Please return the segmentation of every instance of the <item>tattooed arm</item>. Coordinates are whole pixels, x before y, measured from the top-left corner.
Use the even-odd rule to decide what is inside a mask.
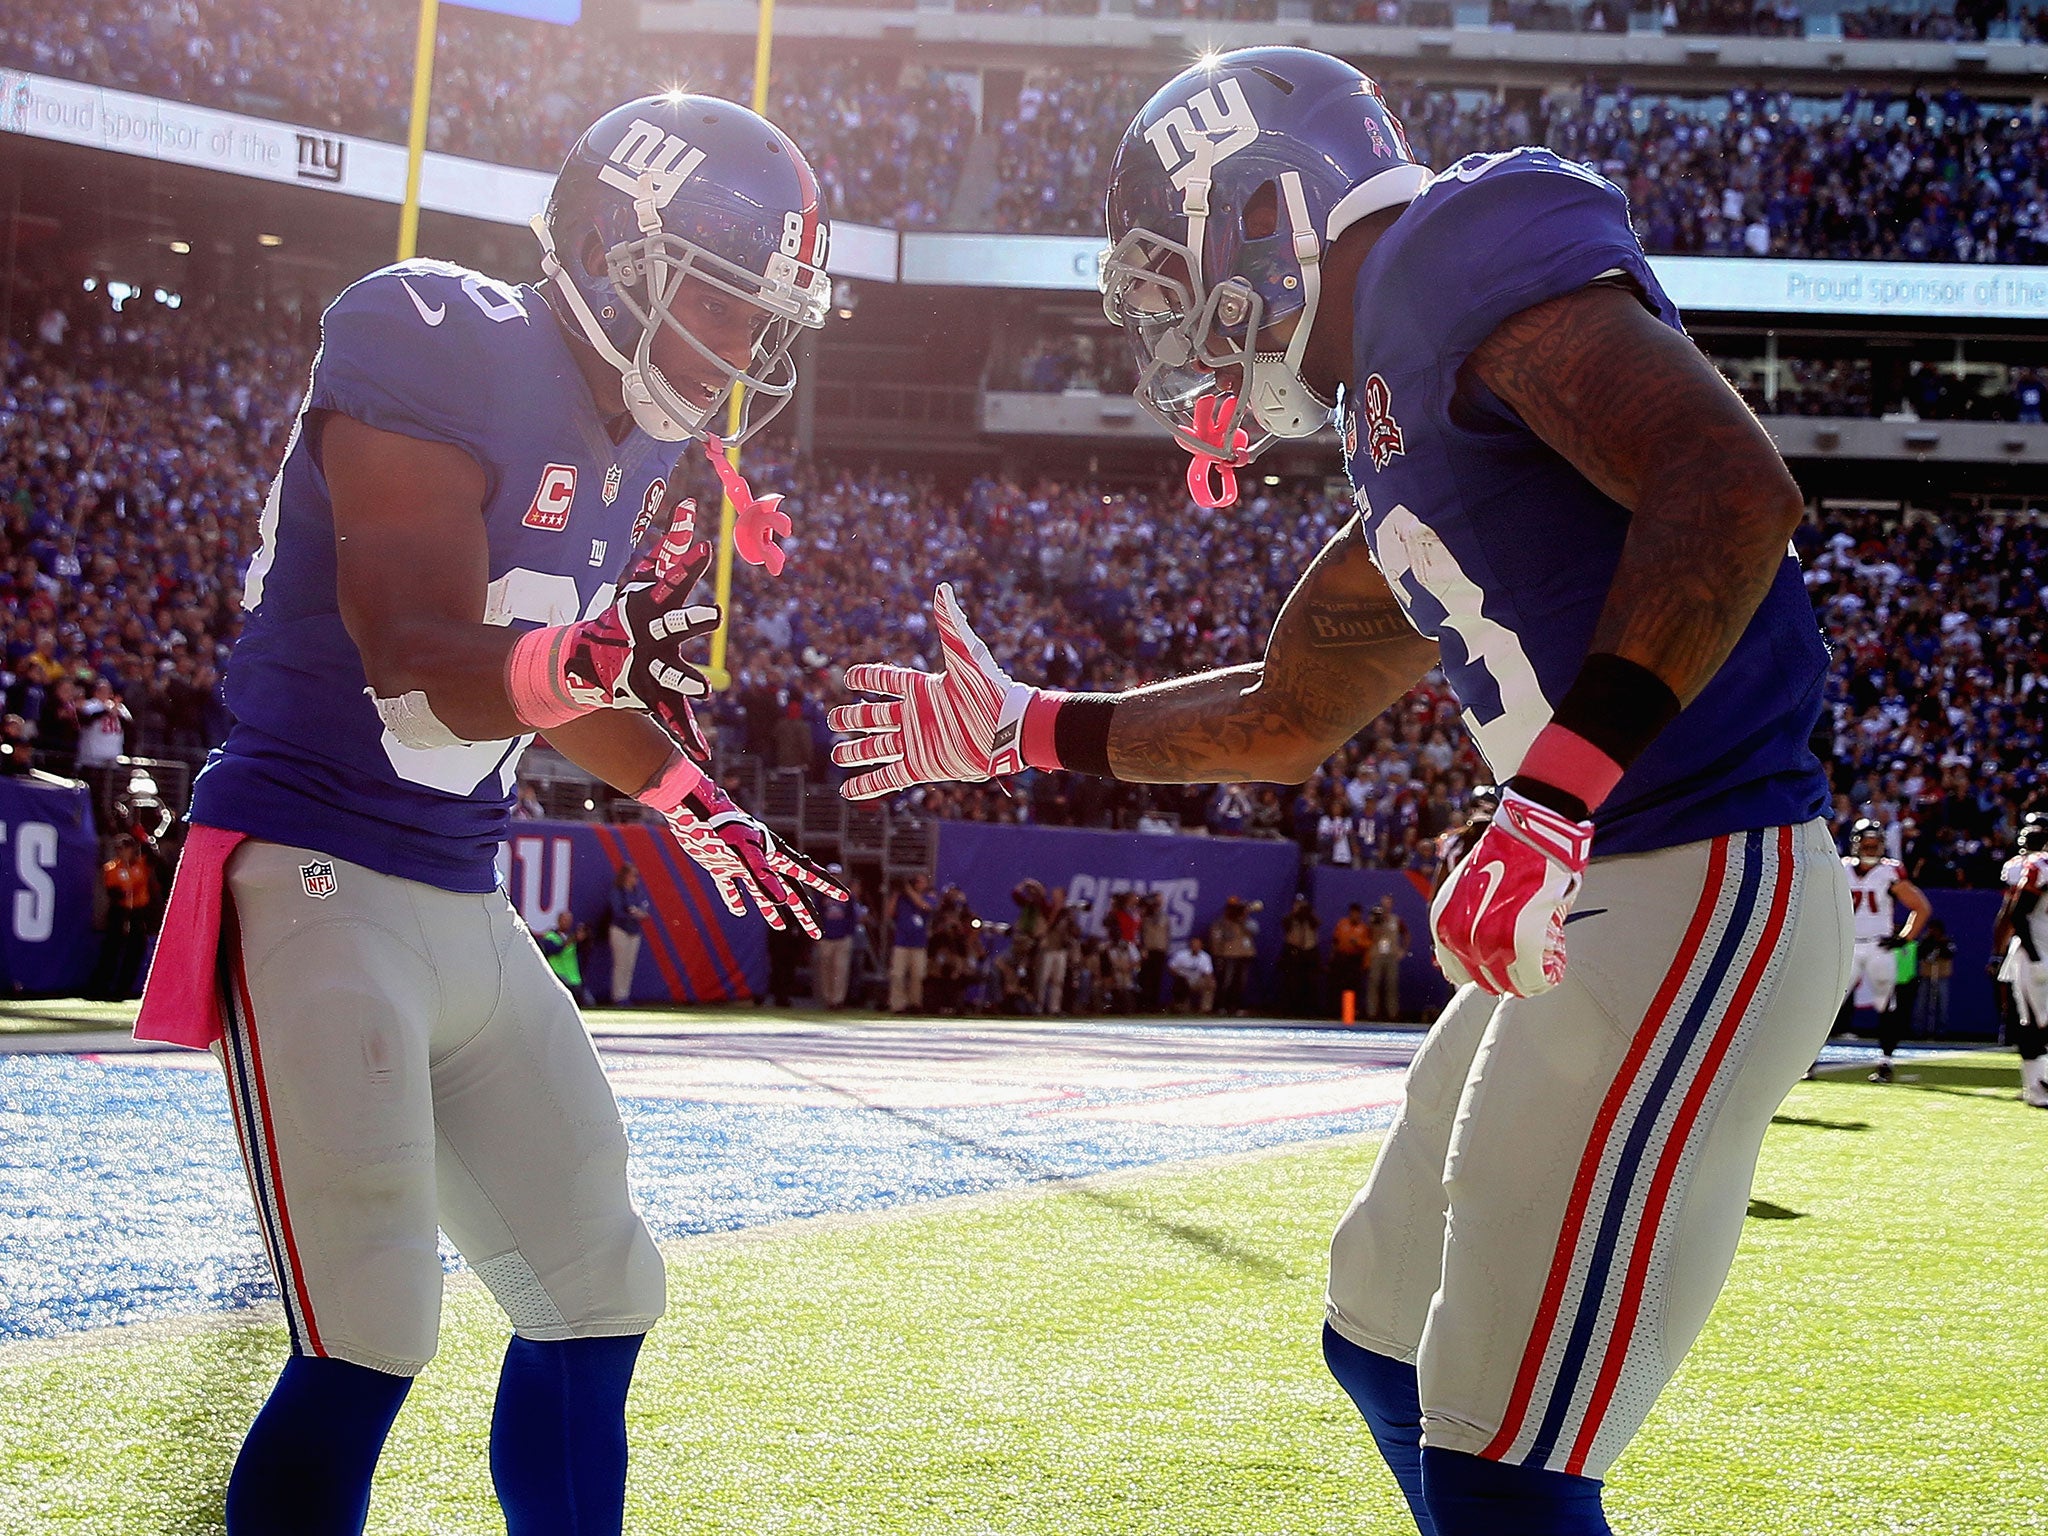
[[[1262,662],[1156,684],[1118,695],[1109,730],[1108,757],[1117,779],[1154,783],[1257,781],[1298,784],[1312,775],[1322,760],[1401,696],[1434,664],[1438,647],[1412,629],[1368,551],[1356,516],[1319,553],[1283,606]]]
[[[1771,586],[1803,513],[1803,498],[1766,431],[1688,337],[1661,322],[1627,289],[1601,283],[1541,304],[1508,319],[1472,354],[1465,368],[1598,488],[1634,514],[1590,650],[1617,654],[1655,673],[1684,704],[1695,698],[1725,661]]]

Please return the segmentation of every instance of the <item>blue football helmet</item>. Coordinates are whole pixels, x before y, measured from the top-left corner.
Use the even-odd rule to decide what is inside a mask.
[[[1238,458],[1249,461],[1278,438],[1306,438],[1328,423],[1335,406],[1308,386],[1299,371],[1320,301],[1322,254],[1352,223],[1417,196],[1430,179],[1374,82],[1348,64],[1315,51],[1260,46],[1224,53],[1182,72],[1152,97],[1128,129],[1115,154],[1107,202],[1108,241],[1101,274],[1105,313],[1132,341],[1139,371],[1136,398],[1189,452],[1209,454],[1242,429],[1251,442]],[[1213,439],[1194,431],[1196,402],[1219,391],[1217,373],[1236,370],[1239,380],[1236,404]],[[1259,350],[1260,331],[1298,312],[1301,318],[1283,350]],[[1246,234],[1246,214],[1257,198],[1271,203],[1272,231],[1255,238]]]
[[[738,443],[767,423],[792,395],[797,374],[789,351],[800,327],[821,328],[828,314],[831,286],[824,269],[829,233],[817,179],[800,151],[784,132],[746,108],[705,96],[672,93],[638,99],[608,112],[584,133],[566,158],[545,212],[532,221],[543,248],[542,267],[589,342],[620,374],[625,402],[639,427],[662,441],[679,441],[706,436],[736,386],[747,392]],[[768,318],[745,368],[735,368],[697,337],[671,309],[686,283],[695,281],[758,307]],[[726,382],[713,401],[698,404],[684,398],[651,359],[652,346],[664,327],[682,338]]]

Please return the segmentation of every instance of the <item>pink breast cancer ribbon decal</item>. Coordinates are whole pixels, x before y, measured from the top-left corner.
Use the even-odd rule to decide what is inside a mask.
[[[1212,510],[1232,506],[1239,496],[1235,467],[1245,461],[1241,456],[1249,444],[1249,436],[1242,428],[1231,430],[1229,444],[1224,443],[1225,428],[1235,412],[1235,395],[1206,395],[1195,402],[1192,434],[1223,452],[1216,455],[1193,455],[1185,478],[1190,497],[1198,506]]]
[[[787,556],[775,541],[791,534],[794,526],[789,515],[781,510],[782,494],[774,493],[756,499],[745,477],[729,459],[724,445],[718,437],[706,435],[704,449],[734,510],[734,548],[747,563],[765,568],[771,578],[781,575]]]

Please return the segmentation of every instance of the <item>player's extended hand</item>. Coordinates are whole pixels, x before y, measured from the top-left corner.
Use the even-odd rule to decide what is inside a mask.
[[[1493,994],[1529,997],[1548,991],[1562,979],[1566,964],[1564,920],[1581,886],[1594,832],[1593,823],[1576,821],[1505,788],[1490,825],[1438,891],[1431,905],[1431,922],[1441,969],[1455,983],[1471,980]]]
[[[834,745],[831,759],[841,767],[871,769],[846,782],[840,793],[850,800],[872,799],[922,783],[982,781],[1019,772],[1023,766],[1019,745],[1024,706],[1038,690],[1011,680],[965,620],[950,584],[941,584],[935,593],[934,612],[942,649],[944,670],[935,674],[878,662],[849,666],[844,680],[851,691],[882,695],[882,702],[859,702],[833,708],[827,720],[832,729],[850,737]]]
[[[776,930],[787,928],[786,914],[813,940],[822,933],[804,895],[804,888],[840,901],[850,900],[850,893],[803,855],[781,847],[767,828],[739,808],[716,785],[706,782],[690,796],[689,803],[665,814],[665,820],[684,852],[709,875],[729,913],[745,917],[750,905]]]

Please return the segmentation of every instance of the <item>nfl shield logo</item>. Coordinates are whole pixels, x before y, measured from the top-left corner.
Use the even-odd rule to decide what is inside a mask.
[[[337,888],[337,879],[333,862],[320,860],[301,865],[299,870],[304,890],[308,896],[318,899],[324,899],[334,894]]]
[[[614,502],[618,494],[622,479],[622,472],[619,466],[615,464],[606,470],[601,489],[601,499],[604,505],[609,506]]]

